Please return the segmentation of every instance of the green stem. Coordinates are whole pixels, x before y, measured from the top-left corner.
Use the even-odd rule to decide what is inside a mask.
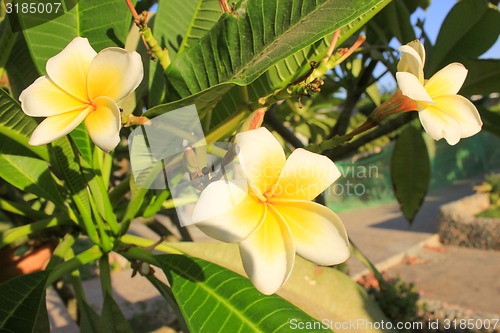
[[[130,261],[135,260],[137,260],[145,262],[152,265],[159,266],[159,265],[156,259],[152,253],[142,248],[138,247],[131,247],[126,250],[119,253],[122,255]]]
[[[49,286],[53,283],[61,278],[65,275],[70,273],[82,266],[95,260],[99,259],[103,254],[99,246],[95,245],[89,249],[79,254],[75,257],[64,263],[54,268],[51,273],[47,281],[46,286]]]
[[[242,111],[238,112],[225,122],[220,125],[212,130],[208,135],[206,135],[205,139],[207,143],[212,143],[230,135],[250,113],[247,109],[246,111]]]
[[[148,247],[156,243],[154,241],[140,237],[128,234],[126,234],[121,237],[121,241],[125,243],[132,244],[138,246],[144,247]],[[161,243],[156,246],[155,245],[155,250],[166,253],[173,254],[183,254],[183,252],[179,250],[169,246],[164,243]]]
[[[0,233],[0,248],[8,245],[20,238],[24,237],[30,234],[41,231],[47,228],[64,225],[68,225],[72,224],[71,220],[66,217],[54,217],[42,220],[26,225],[18,227],[13,228]]]
[[[69,251],[73,252],[71,248],[75,242],[75,238],[70,234],[66,234],[62,240],[59,243],[53,252],[50,260],[46,268],[46,270],[50,270],[56,267],[60,264],[66,259],[68,251]]]
[[[170,63],[171,62],[167,50],[163,50],[155,39],[151,30],[149,27],[145,26],[146,27],[140,28],[140,29],[145,41],[149,47],[152,53],[155,55],[163,69],[166,70]]]
[[[103,298],[107,294],[108,294],[112,295],[111,278],[111,274],[109,262],[108,254],[105,254],[100,257],[99,262],[99,273],[101,284]]]
[[[80,271],[77,269],[70,273],[70,281],[73,287],[78,304],[81,306],[82,302],[86,302],[86,297],[82,282],[81,280]],[[74,256],[74,251],[70,248],[67,253],[67,257],[66,255],[67,260],[71,260]]]
[[[351,247],[351,252],[368,270],[372,273],[379,283],[380,284],[384,283],[386,281],[385,280],[374,264],[366,257],[352,241],[350,241]]]
[[[365,122],[355,129],[349,133],[342,136],[336,136],[331,139],[323,141],[318,144],[311,144],[304,148],[313,152],[319,153],[335,148],[348,142],[354,137],[367,131],[377,126],[378,126],[378,122],[375,121],[369,118]]]
[[[197,197],[185,197],[176,199],[174,203],[174,199],[165,200],[162,204],[163,209],[171,209],[173,208],[191,204],[196,203],[198,199]]]
[[[147,18],[147,14],[146,10],[140,17],[131,1],[132,0],[126,0],[127,5],[132,14],[134,21],[138,27],[142,35],[147,47],[156,57],[159,61],[164,70],[168,67],[170,63],[170,59],[167,50],[163,50],[159,45],[152,33],[146,22]]]

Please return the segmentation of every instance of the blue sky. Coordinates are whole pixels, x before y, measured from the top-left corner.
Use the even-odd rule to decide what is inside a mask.
[[[432,43],[435,43],[440,28],[445,18],[456,2],[456,0],[431,0],[431,5],[426,10],[418,9],[411,17],[414,26],[418,18],[425,19],[424,28]],[[387,74],[377,84],[382,90],[389,91],[393,91],[396,87],[395,81],[391,75]],[[486,52],[479,58],[500,58],[500,40],[497,38],[497,42]],[[385,68],[381,65],[375,69],[375,75],[382,73]],[[399,42],[394,38],[390,45],[396,48],[399,47]],[[419,31],[417,28],[416,32],[419,36]]]
[[[424,27],[428,34],[433,44],[434,43],[438,34],[440,27],[446,16],[456,2],[456,0],[432,0],[430,5],[425,12],[419,8],[412,16],[412,22],[415,23],[418,16],[421,18],[425,17],[425,22]],[[489,50],[485,54],[480,57],[482,58],[500,58],[500,40],[497,40],[496,44]]]

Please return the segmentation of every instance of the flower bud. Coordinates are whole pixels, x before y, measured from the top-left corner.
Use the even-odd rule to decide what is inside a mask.
[[[251,113],[249,117],[245,120],[241,127],[239,132],[242,132],[259,128],[262,125],[265,113],[267,108],[263,107],[265,108],[260,108]]]

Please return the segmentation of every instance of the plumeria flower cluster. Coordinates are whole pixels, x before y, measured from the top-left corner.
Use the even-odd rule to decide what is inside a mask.
[[[104,151],[112,151],[118,144],[120,139],[119,132],[121,125],[120,109],[118,103],[138,87],[143,78],[143,67],[140,55],[134,51],[130,52],[118,47],[107,48],[97,53],[91,46],[86,38],[77,37],[73,40],[58,54],[48,60],[46,66],[46,75],[39,78],[21,93],[19,98],[22,109],[27,115],[37,117],[46,117],[34,131],[29,141],[30,145],[41,145],[49,143],[68,134],[83,121],[93,142]]]
[[[372,113],[371,118],[377,121],[381,121],[391,114],[408,111],[417,110],[424,130],[435,140],[445,139],[451,145],[455,145],[460,139],[469,137],[479,132],[482,126],[481,118],[474,104],[458,93],[464,82],[467,75],[467,69],[460,63],[451,63],[436,73],[428,80],[424,79],[425,50],[420,41],[416,40],[398,48],[403,54],[398,64],[396,76],[399,89],[393,97],[385,103],[381,105]]]
[[[301,149],[296,149],[287,160],[279,141],[266,128],[259,128],[236,134],[237,157],[245,179],[218,180],[211,183],[202,191],[193,213],[193,221],[206,234],[216,239],[226,242],[238,242],[245,271],[258,290],[265,294],[275,293],[286,281],[294,267],[295,253],[319,265],[334,265],[344,262],[349,256],[348,238],[342,222],[336,214],[326,207],[311,201],[328,187],[340,176],[340,172],[331,160],[323,156]]]

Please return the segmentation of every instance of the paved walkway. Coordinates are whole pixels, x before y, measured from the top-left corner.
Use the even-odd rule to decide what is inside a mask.
[[[480,181],[471,180],[434,191],[428,194],[425,201],[413,222],[411,226],[401,214],[398,204],[395,203],[338,213],[344,223],[351,241],[374,263],[380,264],[382,269],[398,262],[404,255],[435,234],[438,229],[440,206],[451,201],[473,194],[472,186]],[[356,276],[366,270],[354,257],[348,261],[351,275]]]
[[[480,311],[500,313],[500,252],[474,250],[450,247],[436,251],[436,234],[438,226],[439,207],[443,204],[473,193],[472,186],[479,182],[472,180],[430,193],[411,227],[402,216],[396,203],[345,212],[339,214],[347,229],[350,238],[381,270],[385,270],[391,275],[401,274],[405,279],[417,282],[417,288],[422,291],[426,297],[448,302]],[[160,299],[157,293],[145,279],[130,279],[130,271],[125,271],[113,274],[113,286],[118,301],[130,319],[142,308],[148,311],[158,311],[154,304]],[[73,332],[75,327],[64,317],[64,313],[51,296],[50,304],[54,309],[50,311],[53,328],[60,327],[53,332]],[[89,292],[89,303],[100,308],[100,288],[96,279],[84,282],[85,289]],[[350,258],[348,262],[351,276],[357,279],[366,269],[354,258]],[[153,239],[157,238],[154,233],[142,225],[135,224],[133,228],[134,232]],[[407,255],[414,259],[411,266],[404,264]],[[194,238],[203,237],[201,233],[193,232]]]

